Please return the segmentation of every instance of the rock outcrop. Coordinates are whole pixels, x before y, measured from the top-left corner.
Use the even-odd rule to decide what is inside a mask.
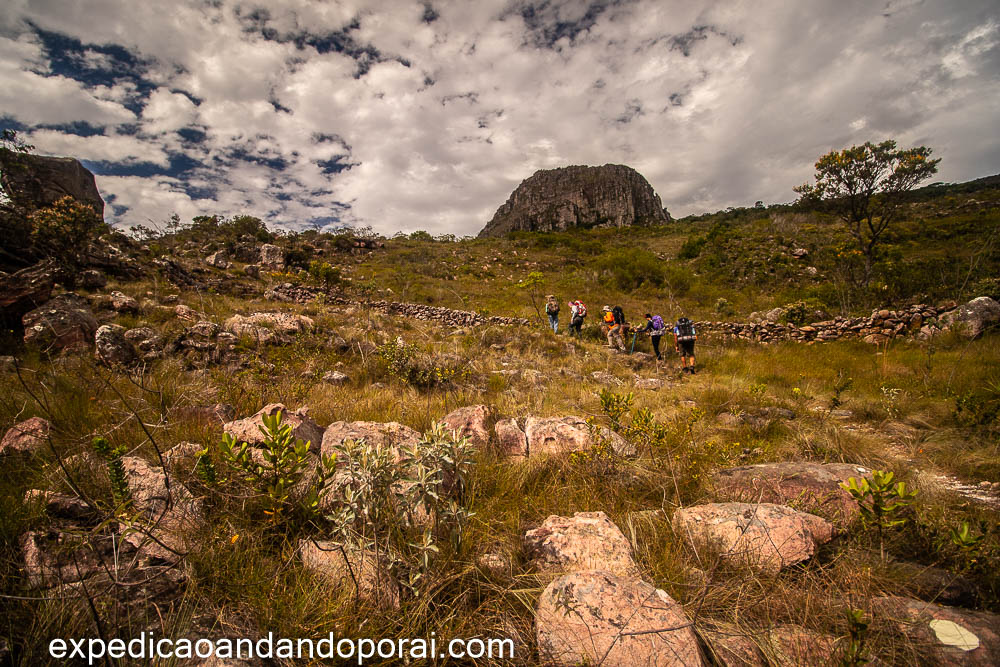
[[[86,301],[71,292],[53,298],[42,306],[26,313],[22,319],[24,327],[24,342],[36,346],[45,352],[54,352],[71,347],[88,347],[93,344],[98,324]]]
[[[308,408],[303,407],[293,411],[288,409],[282,404],[276,403],[267,405],[252,416],[226,423],[223,428],[224,432],[232,436],[238,442],[246,442],[254,446],[261,446],[265,441],[265,437],[261,430],[264,415],[273,416],[280,410],[282,414],[282,424],[289,424],[292,428],[292,435],[297,438],[310,443],[310,450],[314,452],[318,451],[324,436],[324,431],[308,415]]]
[[[41,450],[45,445],[52,428],[51,422],[41,417],[33,417],[16,424],[7,431],[0,442],[0,454],[33,454]]]
[[[122,326],[114,324],[109,324],[100,326],[95,335],[95,353],[98,360],[110,366],[127,366],[137,361],[137,354],[135,348],[126,336],[126,330]]]
[[[892,620],[901,634],[907,637],[930,661],[926,664],[983,666],[1000,664],[1000,616],[992,613],[972,611],[952,608],[902,597],[889,596],[872,599],[872,611],[880,617]]]
[[[519,185],[480,233],[479,237],[500,237],[512,231],[560,231],[575,227],[621,227],[662,223],[668,219],[659,197],[644,177],[633,169],[623,165],[607,164],[599,167],[575,166],[538,171]]]
[[[616,575],[638,576],[639,569],[632,555],[631,546],[621,531],[604,512],[576,512],[572,517],[550,516],[537,528],[527,532],[523,539],[524,553],[538,572],[561,573],[600,570]]]
[[[299,547],[304,567],[339,587],[348,586],[353,589],[357,598],[384,609],[398,609],[400,604],[400,588],[398,583],[389,572],[388,558],[379,558],[375,552],[368,550],[363,551],[352,547],[342,547],[334,542],[319,542],[311,540],[301,540]]]
[[[82,203],[90,205],[102,219],[104,211],[104,202],[97,188],[94,175],[77,160],[69,157],[51,157],[17,153],[7,150],[0,150],[0,184],[11,199],[17,205],[31,211],[48,206],[67,195]]]
[[[968,339],[978,338],[987,328],[1000,322],[1000,303],[989,297],[983,296],[974,299],[954,310],[944,314],[941,319],[943,325],[947,328],[952,328],[956,330],[964,337]]]
[[[346,440],[352,439],[357,441],[364,440],[368,444],[392,448],[398,461],[401,457],[401,449],[418,443],[421,437],[420,433],[409,427],[397,422],[382,423],[378,422],[358,421],[352,422],[338,421],[330,424],[322,435],[322,455],[329,455],[335,453],[335,448]]]
[[[527,418],[524,429],[528,444],[528,454],[533,457],[545,454],[557,455],[588,450],[598,443],[585,420],[575,416],[565,417]],[[619,455],[630,456],[635,454],[634,448],[620,436],[605,427],[598,427],[597,432],[611,447]]]
[[[489,432],[485,424],[491,412],[486,405],[476,405],[459,408],[444,416],[441,421],[447,425],[448,430],[456,432],[459,437],[467,437],[472,444],[478,448],[486,447],[489,439]]]

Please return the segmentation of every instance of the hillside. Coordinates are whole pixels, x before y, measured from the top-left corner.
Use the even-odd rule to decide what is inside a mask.
[[[51,639],[71,637],[261,638],[265,637],[510,638],[516,651],[508,659],[414,660],[411,664],[576,664],[610,654],[618,664],[683,663],[803,665],[869,658],[881,664],[990,664],[1000,660],[1000,348],[992,305],[970,314],[958,307],[978,297],[1000,297],[1000,188],[985,181],[917,190],[888,239],[875,284],[862,291],[842,274],[846,235],[834,219],[790,206],[735,209],[654,226],[509,233],[501,238],[378,237],[349,230],[278,235],[251,216],[173,220],[163,233],[98,230],[70,270],[51,260],[4,268],[0,301],[7,324],[0,364],[0,662],[49,664]],[[643,335],[633,355],[607,350],[597,324],[603,304],[621,304],[632,323],[648,310],[672,321],[684,313],[703,327],[696,348],[699,373],[681,374],[673,350],[657,363]],[[918,492],[880,523],[838,484],[876,478],[881,469]],[[812,341],[808,324],[858,320],[856,335],[823,342],[737,340],[712,322],[744,323]],[[581,339],[566,336],[567,301],[579,298],[591,309]],[[538,310],[551,292],[563,303],[559,334],[545,328]],[[279,409],[292,432],[263,437],[258,427]],[[230,664],[300,664],[288,657]]]

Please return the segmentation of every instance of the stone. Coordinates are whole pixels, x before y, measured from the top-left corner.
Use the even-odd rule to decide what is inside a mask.
[[[350,422],[338,421],[330,424],[323,434],[321,451],[324,456],[334,453],[336,447],[342,444],[345,440],[352,439],[383,447],[389,447],[395,453],[397,460],[401,460],[401,449],[417,444],[421,439],[421,434],[408,426],[395,422],[382,423],[378,422],[360,421]]]
[[[602,570],[615,575],[638,576],[639,569],[632,555],[631,545],[620,530],[603,511],[593,512],[579,512],[570,517],[551,515],[537,528],[526,532],[523,539],[523,548],[526,557],[538,572],[560,574],[596,570]]]
[[[836,654],[836,639],[829,635],[813,631],[797,625],[780,625],[770,630],[769,637],[772,650],[774,654],[773,661],[778,667],[827,667],[832,664],[830,659]]]
[[[206,257],[205,262],[210,266],[221,269],[227,269],[231,267],[231,264],[228,253],[224,250],[220,250]]]
[[[101,271],[94,269],[88,269],[81,272],[79,278],[79,282],[81,287],[88,290],[95,290],[104,288],[107,283],[107,279]]]
[[[24,330],[24,342],[37,347],[46,352],[54,352],[65,349],[88,347],[93,343],[98,324],[86,302],[75,294],[67,293],[53,298],[42,306],[26,313],[22,319]]]
[[[536,172],[517,187],[479,234],[479,238],[500,237],[512,231],[560,231],[579,226],[623,227],[665,223],[668,219],[658,196],[646,180],[631,167],[608,164],[600,167],[573,166]]]
[[[76,522],[89,523],[98,520],[100,515],[95,509],[79,498],[51,491],[36,489],[29,489],[25,495],[25,504],[32,504],[37,503],[42,505],[48,515],[55,518],[64,519]]]
[[[636,380],[635,385],[636,389],[656,391],[663,387],[665,383],[662,379],[656,378],[643,378]]]
[[[51,205],[62,198],[68,196],[81,203],[89,205],[103,221],[104,202],[99,193],[94,175],[75,158],[67,157],[51,157],[32,154],[24,154],[6,150],[0,152],[0,185],[15,205],[30,212]]]
[[[137,327],[126,331],[123,336],[139,350],[144,353],[156,352],[163,349],[163,340],[157,331],[149,327]]]
[[[980,337],[986,329],[1000,322],[1000,303],[989,297],[983,296],[972,300],[954,310],[947,312],[940,317],[943,328],[956,330],[965,338],[970,340]]]
[[[525,424],[525,433],[527,438],[529,456],[568,454],[572,452],[587,451],[595,445],[595,439],[587,423],[581,418],[574,416],[541,418],[527,417]],[[604,427],[598,427],[598,433],[607,439],[616,453],[625,456],[635,455],[635,449],[619,435]]]
[[[785,308],[777,307],[764,313],[764,319],[769,322],[778,322],[785,313]]]
[[[270,244],[263,244],[260,249],[260,264],[262,268],[275,271],[280,271],[285,269],[285,261],[284,252],[280,247]]]
[[[265,441],[265,437],[261,430],[264,415],[273,416],[280,411],[282,415],[282,424],[288,424],[292,426],[292,433],[294,437],[310,443],[310,450],[314,453],[318,451],[324,439],[324,430],[309,417],[307,407],[302,407],[293,411],[286,408],[283,403],[266,404],[260,411],[249,417],[224,423],[223,432],[230,435],[238,442],[246,442],[253,446],[262,446]]]
[[[152,465],[138,457],[123,457],[121,461],[131,494],[133,508],[144,516],[145,522],[135,522],[131,525],[122,527],[125,541],[146,556],[167,562],[177,562],[188,550],[188,537],[205,519],[202,502],[192,497],[190,491],[176,480],[169,478],[164,468]]]
[[[784,462],[743,466],[719,470],[712,477],[717,497],[729,500],[749,502],[763,502],[784,504],[800,510],[819,513],[841,528],[850,524],[859,514],[857,503],[841,485],[852,477],[859,479],[870,474],[870,469],[856,464],[801,462]]]
[[[541,593],[536,614],[536,635],[539,653],[543,663],[564,667],[574,667],[581,664],[600,665],[604,667],[630,667],[650,665],[661,667],[691,667],[703,664],[696,636],[683,608],[666,593],[635,577],[624,577],[601,571],[589,571],[569,574],[556,578]]]
[[[698,633],[707,648],[708,655],[721,667],[766,667],[767,663],[755,639],[734,626],[714,624],[712,628],[699,626]]]
[[[18,541],[24,563],[24,572],[31,588],[51,588],[84,580],[96,574],[101,569],[101,560],[92,548],[80,548],[79,540],[68,534],[53,530],[49,531],[30,531],[21,535]],[[107,546],[104,541],[101,546]]]
[[[95,335],[95,354],[98,360],[109,366],[125,366],[133,364],[137,359],[137,353],[131,342],[126,338],[124,327],[113,324],[100,326]]]
[[[975,607],[980,601],[977,586],[974,582],[962,575],[939,568],[901,561],[892,562],[893,578],[900,581],[905,581],[911,594],[923,600],[951,606]]]
[[[594,371],[589,376],[596,382],[600,384],[616,386],[620,386],[623,382],[618,377],[605,371]]]
[[[207,319],[207,315],[199,312],[184,304],[179,304],[173,309],[178,318],[186,321],[197,322],[202,321]]]
[[[237,336],[247,336],[254,339],[260,344],[272,344],[290,342],[290,337],[294,335],[312,330],[314,325],[313,320],[308,317],[292,313],[278,312],[259,312],[247,316],[235,315],[226,320],[223,328]]]
[[[245,275],[252,278],[259,278],[260,274],[260,266],[257,264],[246,264],[243,269]]]
[[[480,449],[487,446],[489,439],[489,433],[486,424],[491,412],[486,405],[474,405],[456,409],[443,417],[441,421],[447,425],[448,430],[457,432],[460,437],[468,437],[471,444]]]
[[[892,621],[900,633],[909,639],[930,664],[948,666],[954,665],[991,666],[1000,664],[1000,614],[952,608],[903,597],[887,596],[873,599],[871,603],[873,615]]]
[[[819,517],[794,510],[785,506],[768,503],[714,503],[679,509],[673,515],[673,528],[697,546],[710,546],[721,550],[725,559],[741,563],[768,572],[773,572],[812,558],[817,546],[830,540],[833,534],[833,525]]]
[[[48,436],[52,430],[52,424],[47,420],[40,417],[33,417],[16,424],[7,431],[0,442],[0,455],[19,454],[37,454],[47,447]]]
[[[809,251],[804,248],[797,248],[792,250],[790,254],[794,257],[798,259],[803,258],[809,255]]]
[[[354,589],[356,598],[384,609],[398,609],[400,605],[400,586],[388,571],[389,564],[384,556],[380,559],[374,551],[357,549],[352,547],[341,547],[338,543],[307,540],[302,540],[299,544],[300,553],[304,567],[339,587],[349,587]]]
[[[528,456],[528,445],[526,435],[517,423],[516,419],[502,419],[497,422],[494,429],[497,437],[499,453],[505,456]]]
[[[112,291],[110,295],[110,304],[113,310],[119,313],[138,313],[140,309],[136,299],[119,291]]]
[[[345,384],[350,382],[349,376],[339,371],[328,371],[322,375],[321,379],[325,382],[332,384]]]

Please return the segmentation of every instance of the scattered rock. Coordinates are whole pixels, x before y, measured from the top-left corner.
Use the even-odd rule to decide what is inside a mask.
[[[277,312],[260,312],[246,316],[238,315],[229,318],[225,323],[225,329],[237,336],[247,336],[253,338],[260,344],[290,343],[290,336],[312,330],[314,324],[311,318],[291,313]]]
[[[362,421],[348,422],[338,421],[330,424],[325,431],[322,438],[322,455],[328,455],[334,453],[334,448],[349,439],[362,440],[370,444],[382,447],[389,447],[396,453],[397,461],[401,456],[401,449],[414,445],[420,441],[421,434],[408,426],[395,422],[386,423]]]
[[[528,456],[528,445],[526,435],[517,423],[516,419],[504,419],[498,421],[495,426],[495,431],[498,442],[498,449],[501,454],[505,456]]]
[[[835,463],[825,464],[810,462],[784,462],[743,466],[720,470],[712,476],[716,492],[720,498],[748,502],[763,502],[785,504],[801,510],[819,512],[842,528],[858,516],[857,502],[840,485],[851,477],[860,478],[870,474],[870,470],[860,465]]]
[[[114,324],[99,326],[95,335],[95,354],[98,360],[110,366],[127,366],[133,364],[137,359],[137,353],[131,342],[126,337],[124,327]]]
[[[284,252],[280,247],[270,244],[263,244],[260,249],[260,261],[261,267],[269,270],[276,271],[284,270],[285,264]]]
[[[329,371],[324,373],[321,379],[325,382],[332,384],[345,384],[350,382],[349,376],[339,371]]]
[[[308,408],[304,406],[294,411],[286,409],[285,404],[275,403],[267,405],[252,416],[243,419],[227,422],[223,428],[224,432],[232,436],[238,442],[246,442],[253,446],[260,446],[264,444],[265,437],[261,430],[264,415],[273,416],[280,410],[282,414],[282,424],[291,424],[293,436],[297,438],[310,443],[310,451],[315,452],[319,451],[320,445],[324,440],[324,431],[308,415]]]
[[[689,667],[703,664],[696,636],[682,608],[668,594],[637,578],[618,576],[601,570],[564,575],[551,582],[541,594],[536,615],[536,633],[540,656],[546,664],[571,667],[581,664],[601,665],[605,667],[631,667],[642,665]]]
[[[188,549],[187,537],[204,519],[204,511],[200,501],[193,498],[190,492],[176,480],[169,479],[164,468],[151,465],[143,459],[136,457],[122,457],[122,462],[132,499],[132,507],[143,515],[146,524],[135,522],[123,528],[124,540],[145,555],[166,562],[175,562],[185,554]]]
[[[224,250],[220,250],[206,257],[205,262],[210,266],[221,269],[227,269],[231,267],[231,264],[228,253]]]
[[[175,305],[174,312],[178,318],[186,321],[197,322],[207,320],[207,315],[199,312],[184,304]]]
[[[110,304],[113,310],[119,313],[139,313],[139,305],[136,299],[119,291],[112,291],[110,295]]]
[[[252,278],[259,278],[261,269],[259,265],[255,264],[246,264],[243,269],[245,275]]]
[[[123,334],[127,340],[134,345],[137,351],[141,353],[144,359],[150,360],[159,357],[165,344],[157,331],[149,327],[138,327],[127,331]]]
[[[37,503],[42,505],[49,516],[56,518],[85,523],[89,523],[99,518],[99,514],[95,509],[79,498],[46,490],[32,489],[25,493],[25,504],[32,504]]]
[[[638,576],[639,570],[632,555],[631,546],[619,528],[602,512],[576,512],[572,517],[550,516],[537,528],[524,534],[523,545],[525,554],[537,571],[545,573],[562,573],[595,570],[603,570],[615,575]]]
[[[906,562],[894,562],[893,567],[893,575],[895,579],[906,582],[913,595],[924,600],[952,606],[973,607],[980,602],[976,584],[962,575],[953,573],[943,569]]]
[[[594,371],[589,376],[597,383],[606,385],[619,386],[623,384],[622,380],[610,373],[603,371]]]
[[[658,378],[643,378],[636,380],[635,385],[636,389],[656,391],[662,388],[665,384],[663,380]]]
[[[489,434],[486,424],[491,412],[486,405],[475,405],[456,409],[445,416],[440,420],[447,425],[449,431],[456,431],[460,437],[467,437],[474,446],[481,449],[487,446],[489,439]]]
[[[47,440],[52,428],[51,422],[41,417],[33,417],[16,424],[7,431],[0,442],[0,454],[34,454],[39,452],[47,446]]]
[[[343,548],[335,542],[320,542],[309,540],[301,540],[299,546],[304,567],[340,587],[347,586],[354,589],[358,599],[385,609],[398,609],[400,605],[400,591],[399,584],[388,571],[388,563],[380,561],[375,552],[369,550],[361,551],[349,547]]]
[[[481,569],[496,577],[508,577],[512,576],[513,568],[513,560],[510,553],[503,549],[499,548],[491,548],[477,557],[476,562]]]
[[[722,667],[766,667],[767,663],[755,639],[734,626],[722,626],[717,624],[712,627],[699,627],[698,632],[708,650],[709,655]]]
[[[24,342],[38,347],[44,351],[51,352],[78,347],[89,347],[93,342],[98,324],[86,302],[75,294],[67,293],[54,297],[42,306],[25,314],[22,321],[24,326]]]
[[[1000,615],[984,612],[957,609],[902,597],[889,596],[872,599],[872,612],[880,617],[893,620],[900,633],[907,637],[934,665],[974,665],[991,666],[1000,664]]]
[[[94,269],[87,269],[80,273],[79,279],[81,287],[88,290],[95,290],[104,288],[107,283],[107,279],[101,271]]]
[[[92,548],[80,548],[79,539],[71,535],[54,530],[49,531],[30,531],[21,535],[19,543],[24,563],[24,572],[32,588],[49,588],[80,581],[92,576],[101,569],[101,559]],[[101,556],[107,556],[114,545],[103,539],[99,544],[103,547]]]
[[[674,529],[699,546],[710,545],[721,550],[725,559],[744,563],[752,567],[770,572],[776,572],[781,569],[809,559],[815,552],[816,546],[832,539],[833,525],[817,516],[797,511],[785,506],[768,503],[715,503],[679,509],[673,515]]]
[[[557,455],[589,450],[596,442],[587,423],[581,418],[574,416],[541,418],[527,417],[525,424],[525,432],[528,443],[529,456],[537,456],[546,454]],[[619,435],[604,427],[599,427],[598,432],[601,436],[608,439],[612,447],[619,455],[634,456],[635,449]]]
[[[943,314],[940,319],[945,328],[950,328],[956,330],[964,337],[968,339],[976,339],[990,326],[1000,322],[1000,303],[987,296],[983,296],[974,299],[954,310]]]

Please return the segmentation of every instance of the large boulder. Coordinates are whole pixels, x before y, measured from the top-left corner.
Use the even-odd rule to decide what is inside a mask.
[[[745,564],[764,571],[774,572],[812,557],[818,545],[829,541],[833,534],[833,525],[819,517],[776,504],[716,503],[679,509],[673,515],[673,529],[699,547],[706,546],[720,550],[725,559]]]
[[[139,305],[136,299],[119,291],[112,291],[109,296],[110,298],[109,303],[112,309],[119,313],[135,313],[139,312]]]
[[[652,665],[663,667],[689,667],[703,664],[696,636],[683,608],[666,593],[637,578],[618,576],[601,570],[568,574],[554,580],[542,591],[536,614],[536,632],[539,654],[544,664],[571,667],[582,664],[599,665],[606,667],[629,667]]]
[[[716,494],[721,499],[746,502],[763,502],[783,504],[800,510],[820,513],[838,526],[843,526],[854,520],[859,514],[857,503],[841,485],[852,477],[860,479],[870,474],[870,469],[856,464],[801,462],[786,462],[743,466],[721,470],[712,475]]]
[[[67,195],[82,203],[90,205],[103,220],[104,202],[99,193],[94,175],[77,160],[69,157],[51,157],[0,150],[0,185],[15,204],[30,211],[49,206]]]
[[[401,459],[401,450],[406,447],[414,445],[420,441],[422,435],[415,430],[397,422],[389,422],[385,423],[364,421],[347,422],[343,421],[338,421],[330,424],[323,433],[321,450],[323,455],[329,455],[334,453],[336,447],[340,445],[346,440],[363,440],[369,444],[390,448],[395,452],[397,460]]]
[[[72,293],[67,293],[55,297],[42,306],[30,311],[23,316],[24,334],[24,342],[38,347],[44,351],[51,352],[77,347],[88,347],[92,344],[98,327],[98,323],[85,300]]]
[[[350,546],[344,547],[335,542],[319,542],[312,540],[303,540],[298,543],[303,564],[306,569],[315,573],[339,587],[350,587],[358,600],[386,609],[398,609],[400,605],[400,586],[389,571],[390,564],[385,556],[379,557],[376,552],[369,550],[359,550]]]
[[[46,419],[39,417],[33,417],[16,424],[7,431],[0,442],[0,455],[13,454],[34,454],[42,450],[46,445],[47,439],[52,429],[51,423]]]
[[[206,257],[205,262],[210,266],[221,269],[227,269],[231,267],[231,261],[230,263],[228,252],[224,250],[220,250],[213,253]]]
[[[125,328],[119,325],[112,324],[99,327],[95,335],[95,356],[102,362],[110,366],[121,365],[125,366],[133,364],[137,359],[137,353],[131,342],[127,339]]]
[[[122,463],[132,500],[132,506],[144,520],[122,528],[125,541],[147,557],[152,557],[167,562],[175,562],[186,553],[190,546],[189,539],[206,517],[201,501],[192,497],[190,491],[176,480],[168,478],[166,470],[159,466],[154,466],[139,457],[123,457]]]
[[[247,336],[255,340],[260,344],[290,343],[291,336],[313,330],[314,323],[311,318],[293,313],[279,312],[260,312],[245,316],[241,315],[235,315],[226,320],[224,328],[236,336]]]
[[[495,432],[497,437],[499,453],[505,456],[521,456],[526,457],[528,454],[528,445],[526,435],[515,419],[505,419],[497,421],[495,425]]]
[[[23,315],[43,305],[49,301],[56,280],[55,276],[56,272],[52,265],[43,263],[8,274],[0,272],[0,324],[12,328],[21,328]]]
[[[892,620],[900,632],[912,642],[929,664],[948,666],[954,665],[987,666],[1000,665],[1000,615],[990,613],[958,609],[901,597],[890,596],[872,599],[872,612],[879,617]]]
[[[954,310],[944,313],[939,319],[945,327],[958,331],[964,338],[973,339],[979,337],[987,328],[1000,322],[1000,303],[989,297],[983,296],[972,300]]]
[[[594,435],[585,420],[575,416],[549,417],[544,418],[528,417],[525,423],[525,432],[528,444],[528,452],[530,456],[535,456],[547,454],[557,455],[590,450],[596,443]],[[634,455],[635,451],[623,438],[605,427],[598,427],[598,433],[607,440],[616,453],[626,456]]]
[[[456,409],[445,416],[440,420],[447,425],[448,430],[457,432],[460,437],[468,437],[470,442],[479,449],[486,446],[489,440],[489,434],[486,423],[491,411],[484,405],[475,405]]]
[[[293,436],[310,443],[310,451],[317,452],[324,439],[324,430],[308,416],[308,407],[303,407],[293,411],[286,409],[285,405],[280,403],[269,404],[253,415],[246,418],[228,422],[223,427],[224,433],[231,435],[238,442],[246,442],[253,446],[260,446],[264,444],[265,437],[261,429],[263,425],[263,416],[274,416],[279,410],[282,414],[282,424],[291,424]]]
[[[260,249],[260,264],[262,268],[269,270],[277,271],[284,270],[286,265],[285,262],[284,252],[280,247],[270,244],[263,244]]]
[[[102,562],[112,563],[113,545],[109,540],[94,541],[91,546],[98,546],[102,548],[81,548],[79,537],[55,530],[48,531],[30,531],[20,535],[19,544],[24,564],[24,573],[31,588],[51,588],[84,580],[99,572],[102,568]]]
[[[524,535],[523,544],[526,557],[538,572],[557,573],[602,570],[615,575],[638,576],[639,569],[632,555],[631,545],[620,530],[604,512],[576,512],[572,517],[550,516],[537,528],[529,531]]]

